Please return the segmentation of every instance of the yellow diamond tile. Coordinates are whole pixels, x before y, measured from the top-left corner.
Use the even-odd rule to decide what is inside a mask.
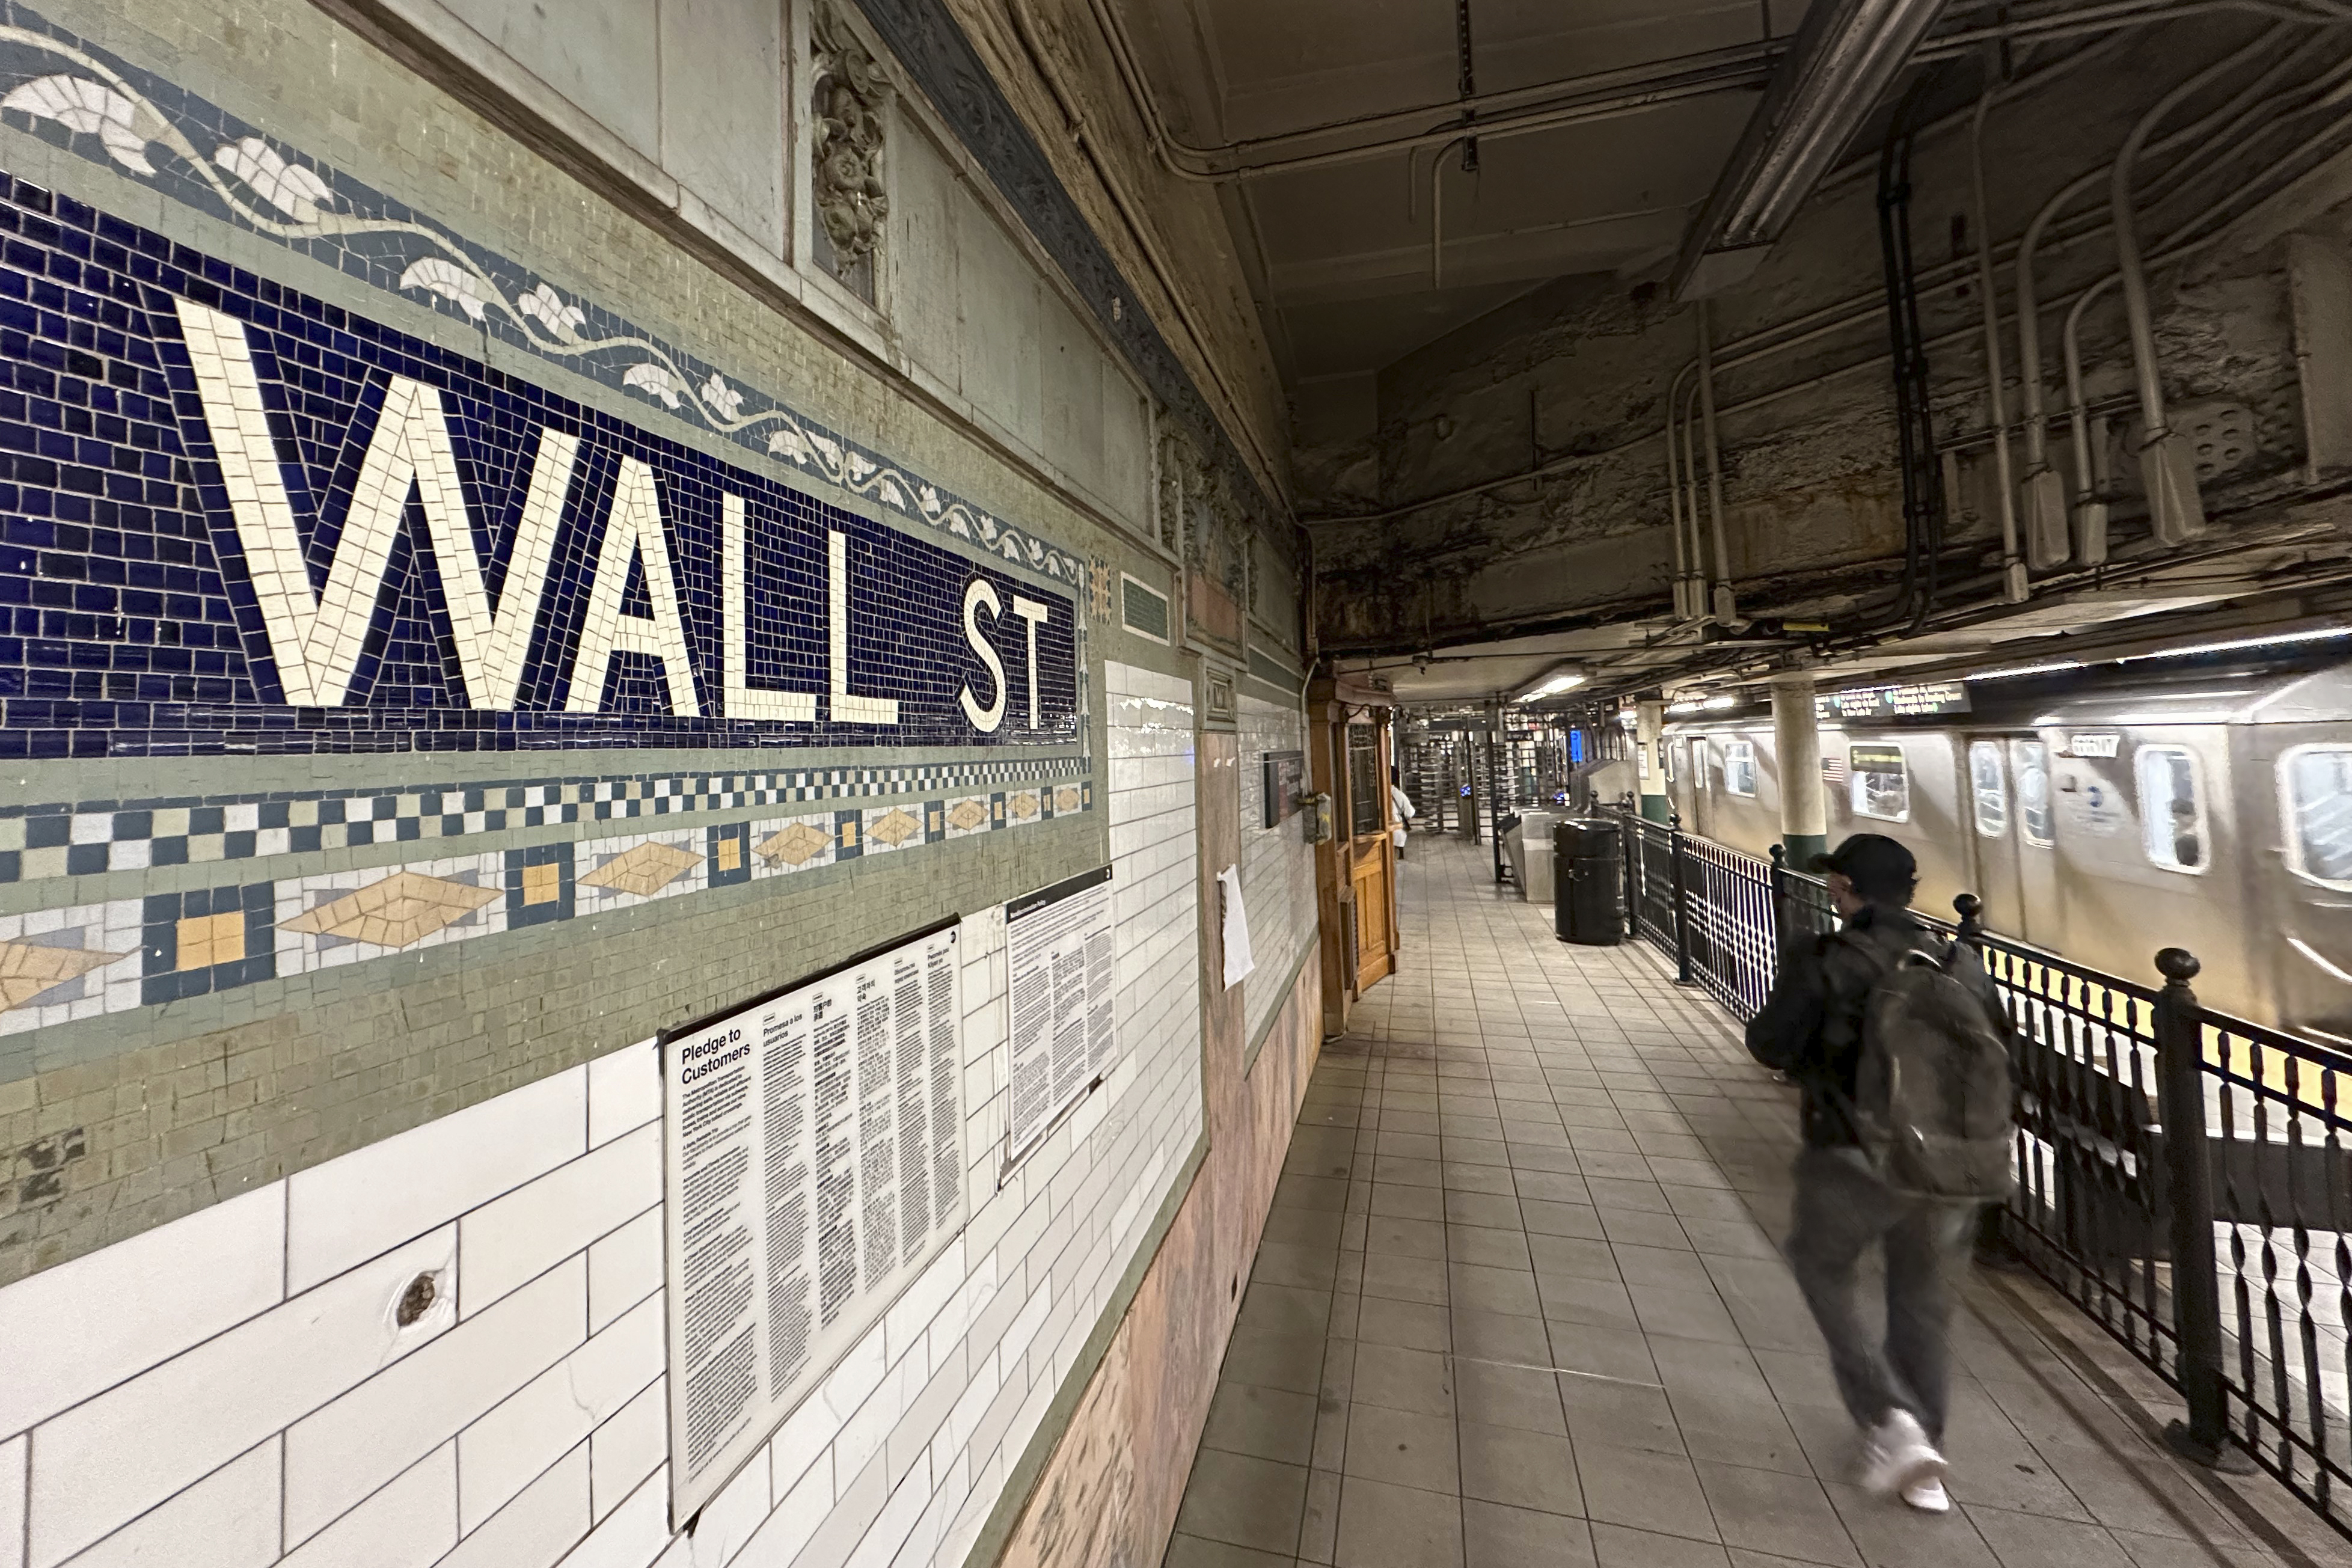
[[[949,824],[961,830],[968,831],[986,822],[989,815],[987,805],[980,800],[968,798],[958,802],[947,814]]]
[[[1055,798],[1056,814],[1074,812],[1079,808],[1082,799],[1080,789],[1075,785],[1064,785],[1056,793]]]
[[[921,834],[922,829],[919,819],[902,808],[894,808],[876,822],[869,831],[869,837],[879,840],[895,847]]]
[[[242,910],[232,910],[207,916],[183,918],[176,922],[175,937],[176,970],[182,973],[242,960],[246,955],[246,916]]]
[[[522,901],[527,907],[557,901],[562,896],[562,867],[556,862],[544,862],[524,867],[521,875]]]
[[[403,870],[285,921],[284,929],[312,934],[331,935],[392,948],[404,947],[433,933],[501,897],[501,891]]]
[[[1038,795],[1035,791],[1025,791],[1008,795],[1007,802],[1009,810],[1014,817],[1024,819],[1037,816],[1040,810]]]
[[[101,951],[45,946],[28,942],[0,942],[0,1012],[24,1005],[41,993],[127,955]]]
[[[770,862],[801,866],[822,853],[832,841],[829,835],[805,823],[796,823],[761,841],[755,852]]]
[[[667,885],[697,864],[700,858],[691,852],[665,844],[646,842],[624,852],[578,880],[581,887],[607,889],[640,896],[649,896]]]

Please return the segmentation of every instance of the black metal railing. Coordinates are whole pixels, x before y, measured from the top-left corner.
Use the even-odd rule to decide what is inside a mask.
[[[2182,1394],[2189,1414],[2168,1434],[2178,1449],[2210,1462],[2259,1465],[2352,1539],[2352,1055],[2201,1005],[2193,994],[2197,960],[2179,948],[2159,952],[2154,985],[2107,973],[1979,928],[1975,899],[1962,896],[1958,922],[1927,922],[1974,945],[2004,999],[2019,1037],[2017,1191],[2000,1214],[2000,1236],[2015,1255]],[[1787,940],[1832,931],[1837,921],[1822,879],[1681,831],[1624,812],[1625,900],[1632,931],[1669,955],[1682,982],[1701,987],[1743,1023],[1763,1005]]]

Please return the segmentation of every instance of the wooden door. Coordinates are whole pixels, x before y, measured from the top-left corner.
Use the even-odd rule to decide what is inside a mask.
[[[1334,836],[1317,848],[1318,903],[1320,915],[1326,1035],[1343,1033],[1354,1001],[1370,986],[1395,972],[1397,943],[1394,814],[1390,793],[1391,718],[1386,707],[1357,702],[1319,680],[1309,690],[1309,769],[1315,787],[1332,797]]]
[[[1386,841],[1351,846],[1353,891],[1356,914],[1355,988],[1358,994],[1393,972],[1395,940],[1393,925],[1393,877],[1391,846]]]

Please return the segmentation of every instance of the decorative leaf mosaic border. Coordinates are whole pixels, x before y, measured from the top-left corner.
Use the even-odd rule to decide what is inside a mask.
[[[424,303],[501,342],[574,371],[699,430],[709,431],[1075,588],[1088,584],[1087,564],[1077,555],[990,511],[793,409],[750,383],[641,329],[624,317],[473,241],[186,90],[55,26],[26,5],[0,1],[0,121],[151,187],[184,206],[274,241],[386,293]]]

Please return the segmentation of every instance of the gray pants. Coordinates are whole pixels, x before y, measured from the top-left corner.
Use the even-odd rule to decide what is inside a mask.
[[[1858,1426],[1874,1427],[1897,1407],[1914,1414],[1932,1441],[1940,1442],[1947,1414],[1949,1352],[1947,1333],[1956,1280],[1964,1266],[1977,1205],[1939,1203],[1900,1196],[1881,1184],[1859,1150],[1805,1149],[1797,1160],[1794,1228],[1786,1249],[1793,1272],[1823,1336],[1841,1397]],[[1874,1241],[1883,1244],[1885,1281],[1885,1333],[1883,1347],[1857,1299],[1857,1265]]]

